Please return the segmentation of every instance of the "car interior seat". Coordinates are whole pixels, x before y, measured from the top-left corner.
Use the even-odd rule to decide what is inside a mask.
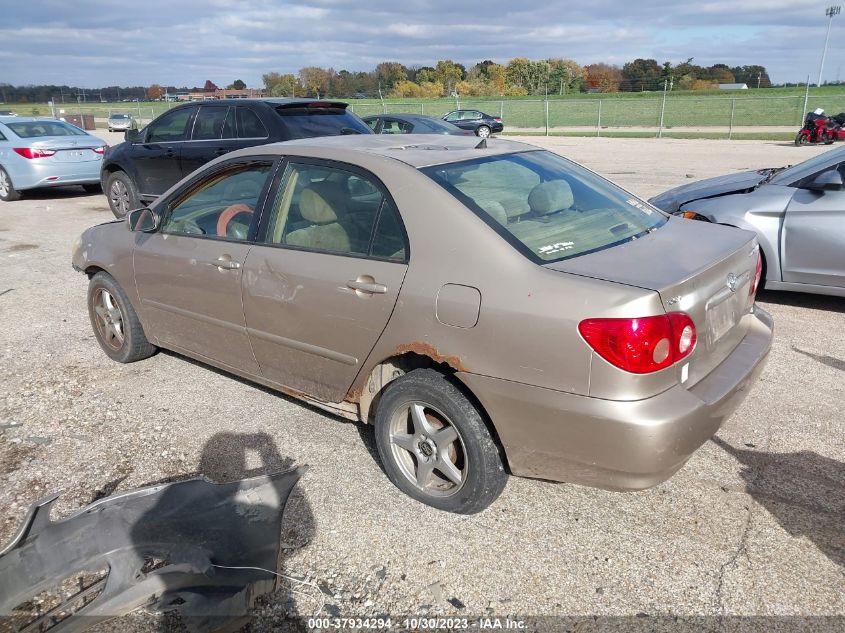
[[[310,184],[303,189],[299,198],[299,210],[301,217],[310,225],[290,232],[285,236],[285,244],[330,251],[351,252],[351,241],[348,233],[340,221],[344,214],[344,192],[336,183],[324,182]]]

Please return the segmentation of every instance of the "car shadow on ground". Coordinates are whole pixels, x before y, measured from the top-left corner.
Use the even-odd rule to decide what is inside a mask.
[[[803,451],[791,453],[776,453],[736,448],[719,437],[714,437],[713,442],[738,460],[742,467],[740,474],[745,482],[747,493],[770,513],[787,532],[794,537],[803,537],[809,540],[834,563],[845,569],[845,464],[810,451]]]
[[[84,197],[103,197],[102,191],[92,192],[87,192],[80,186],[73,186],[69,185],[64,187],[52,187],[26,190],[21,192],[22,196],[22,200],[39,200],[66,199]]]
[[[797,307],[836,312],[845,313],[845,297],[840,297],[805,293],[801,292],[781,291],[764,289],[757,295],[757,300],[762,303],[770,303],[779,305]]]

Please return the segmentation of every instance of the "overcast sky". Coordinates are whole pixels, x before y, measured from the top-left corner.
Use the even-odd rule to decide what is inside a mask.
[[[276,0],[108,0],[6,0],[0,21],[0,82],[15,84],[62,84],[92,87],[111,85],[202,85],[207,78],[222,86],[240,78],[251,86],[260,86],[263,72],[293,72],[310,65],[352,70],[371,70],[379,61],[394,60],[409,65],[428,65],[447,57],[469,66],[486,58],[503,63],[517,55],[531,58],[570,57],[583,64],[601,61],[620,65],[638,56],[676,63],[693,56],[696,64],[760,64],[766,66],[773,82],[816,80],[827,24],[826,3],[803,0],[723,0],[690,2],[662,0],[567,0],[556,3],[545,0],[390,0],[313,0],[293,3]],[[834,17],[824,76],[831,81],[845,74],[845,15]]]

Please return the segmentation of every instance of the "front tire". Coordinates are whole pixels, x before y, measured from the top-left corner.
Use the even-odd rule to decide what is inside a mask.
[[[481,138],[488,138],[491,133],[491,128],[485,125],[480,125],[476,130],[476,135]]]
[[[431,369],[418,369],[399,377],[388,386],[378,405],[375,420],[375,434],[378,451],[388,477],[398,488],[413,498],[437,509],[460,514],[474,514],[487,508],[503,491],[507,478],[498,448],[479,411],[461,391],[443,375]]]
[[[141,206],[136,188],[130,177],[124,171],[115,171],[108,178],[106,184],[106,192],[110,208],[114,215],[118,219],[123,219],[128,212]]]
[[[804,132],[799,132],[794,141],[795,146],[800,146],[808,144],[809,140],[808,136],[803,133]]]
[[[140,322],[126,294],[113,277],[101,270],[90,279],[87,300],[90,320],[97,340],[103,350],[111,359],[121,363],[131,363],[151,357],[158,349],[147,340]]]
[[[4,168],[0,167],[0,200],[7,202],[11,202],[19,200],[21,196],[20,191],[14,189],[11,179]]]

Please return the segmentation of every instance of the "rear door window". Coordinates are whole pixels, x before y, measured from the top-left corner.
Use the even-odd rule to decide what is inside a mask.
[[[663,225],[668,216],[586,169],[552,153],[544,151],[528,151],[423,168],[423,172],[451,193],[492,227],[518,250],[537,263],[553,262],[600,250],[635,239]]]
[[[266,128],[258,116],[252,109],[245,107],[237,107],[238,129],[238,138],[268,138],[268,133]]]
[[[216,140],[221,138],[222,132],[229,108],[225,106],[203,106],[199,110],[193,126],[193,140]]]

